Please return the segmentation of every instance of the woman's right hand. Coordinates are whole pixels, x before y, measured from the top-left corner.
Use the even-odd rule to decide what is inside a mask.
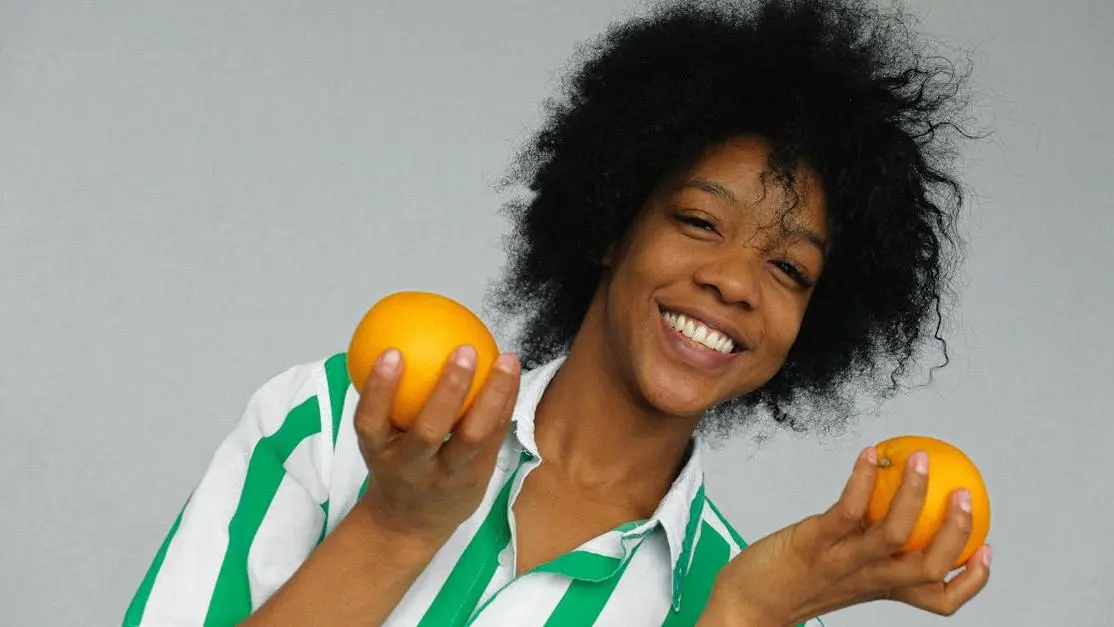
[[[385,533],[437,546],[442,545],[460,524],[475,512],[484,496],[517,399],[521,368],[514,354],[503,354],[497,359],[485,383],[468,412],[458,422],[457,418],[470,388],[476,368],[476,352],[471,346],[461,346],[448,358],[440,378],[416,420],[406,432],[398,429],[388,420],[394,394],[405,365],[399,352],[393,348],[380,355],[362,390],[353,418],[360,448],[370,473],[366,492],[358,504]]]

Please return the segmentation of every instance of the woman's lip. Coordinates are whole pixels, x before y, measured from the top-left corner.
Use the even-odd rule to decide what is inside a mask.
[[[715,372],[722,371],[739,353],[724,353],[717,350],[697,347],[687,338],[675,329],[659,314],[665,342],[673,354],[677,355],[681,361],[704,370]]]

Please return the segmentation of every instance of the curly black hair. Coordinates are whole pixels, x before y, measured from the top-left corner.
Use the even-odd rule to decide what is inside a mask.
[[[499,315],[521,321],[517,345],[524,367],[535,367],[567,350],[582,321],[602,274],[599,260],[608,246],[622,238],[657,186],[723,140],[744,135],[762,136],[774,146],[769,165],[777,180],[791,187],[797,164],[806,164],[821,177],[828,208],[832,247],[796,341],[782,369],[761,389],[712,409],[700,428],[729,429],[764,410],[778,422],[802,431],[816,425],[838,426],[854,413],[855,392],[869,388],[879,399],[893,394],[928,343],[937,342],[947,364],[947,346],[940,333],[949,283],[963,248],[955,225],[963,201],[962,187],[951,172],[957,138],[970,137],[960,126],[968,74],[944,57],[928,55],[913,34],[907,14],[847,0],[771,1],[754,3],[689,1],[656,6],[647,16],[616,25],[584,49],[560,96],[548,102],[545,122],[523,150],[505,183],[528,188],[527,196],[506,205],[513,228],[508,238],[509,263],[490,295]]]

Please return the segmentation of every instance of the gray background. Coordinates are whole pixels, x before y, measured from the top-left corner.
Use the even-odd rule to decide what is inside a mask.
[[[501,197],[494,188],[578,42],[636,8],[626,0],[562,2],[149,2],[0,2],[0,414],[4,420],[0,461],[0,625],[115,625],[182,501],[257,385],[288,366],[343,350],[355,322],[376,297],[403,287],[444,291],[478,308],[486,284],[500,269]],[[997,135],[966,150],[966,178],[977,191],[965,229],[972,242],[961,303],[950,326],[954,361],[930,386],[897,398],[838,438],[773,436],[761,447],[744,435],[718,451],[709,473],[713,491],[744,536],[753,539],[825,507],[835,498],[858,447],[890,435],[924,431],[953,441],[968,450],[984,471],[993,499],[994,576],[985,593],[947,622],[902,606],[877,603],[833,614],[828,625],[1101,625],[1114,607],[1110,445],[1114,440],[1108,405],[1112,347],[1111,238],[1114,49],[1106,33],[1114,8],[1100,0],[1057,3],[922,1],[913,5],[930,33],[975,52],[978,117]]]

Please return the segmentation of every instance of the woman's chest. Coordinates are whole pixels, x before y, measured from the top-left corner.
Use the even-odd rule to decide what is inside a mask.
[[[526,573],[609,533],[622,526],[642,518],[639,512],[618,499],[610,500],[605,496],[584,494],[573,489],[540,468],[526,478],[512,508],[515,526],[514,543],[516,576]]]

